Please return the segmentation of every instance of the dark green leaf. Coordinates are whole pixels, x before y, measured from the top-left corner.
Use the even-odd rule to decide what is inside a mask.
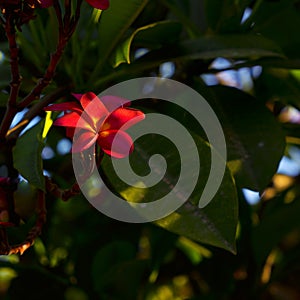
[[[161,3],[167,7],[176,17],[182,24],[186,29],[188,33],[190,38],[193,38],[201,35],[201,31],[200,29],[195,22],[193,22],[196,16],[199,22],[199,14],[195,15],[194,16],[195,11],[193,11],[189,12],[189,8],[190,4],[191,6],[199,8],[199,3],[201,9],[202,7],[198,0],[196,5],[194,0],[192,4],[191,1],[171,0],[161,0]]]
[[[255,24],[253,29],[257,32],[264,35],[266,37],[271,39],[280,46],[286,55],[291,58],[299,58],[299,52],[300,42],[299,38],[298,29],[300,26],[300,9],[293,0],[282,0],[278,1],[263,1],[259,9],[256,13],[252,20]]]
[[[222,86],[210,88],[217,97],[217,103],[214,103],[213,107],[218,116],[225,133],[227,144],[229,165],[236,178],[237,182],[240,186],[254,190],[262,191],[267,186],[278,167],[280,161],[284,153],[285,145],[285,137],[280,125],[270,111],[265,107],[265,103],[260,101],[245,93],[236,89]]]
[[[240,34],[236,34],[234,35],[230,35],[208,36],[181,42],[175,45],[164,47],[162,49],[150,52],[149,54],[145,55],[143,59],[145,62],[153,60],[158,57],[161,61],[170,60],[181,58],[190,59],[213,59],[218,57],[233,58],[247,58],[270,57],[283,57],[280,48],[270,40],[258,35]]]
[[[14,166],[27,181],[31,184],[37,188],[43,190],[45,189],[45,185],[43,173],[42,160],[41,154],[44,144],[42,137],[42,134],[44,126],[44,121],[41,121],[36,125],[26,132],[18,139],[16,144],[13,150]]]
[[[238,215],[237,200],[235,185],[230,173],[227,169],[220,188],[212,201],[209,205],[202,209],[188,201],[180,209],[163,219],[156,221],[157,224],[170,231],[187,237],[199,242],[219,247],[235,253],[235,240]],[[201,193],[201,189],[197,188],[190,199],[192,201],[197,201]]]
[[[206,183],[210,170],[210,148],[207,143],[198,136],[193,136],[194,140],[196,144],[201,162],[201,167],[200,174],[195,188],[189,200],[180,208],[175,212],[164,218],[155,222],[158,225],[168,230],[195,240],[199,242],[205,243],[226,249],[232,252],[235,252],[235,239],[237,220],[237,197],[234,182],[227,168],[220,188],[213,200],[205,208],[201,209],[197,205]],[[114,172],[110,159],[106,158],[103,161],[102,167],[113,189],[125,199],[130,201],[137,202],[141,201],[148,202],[158,199],[167,194],[173,189],[177,182],[180,171],[180,163],[179,154],[174,145],[162,137],[154,135],[148,135],[135,142],[135,150],[131,157],[132,168],[138,174],[146,174],[149,172],[148,161],[153,154],[160,154],[166,159],[168,167],[163,179],[153,187],[144,189],[139,187],[144,185],[142,182],[137,182],[135,187],[129,187],[120,180]],[[187,159],[193,159],[190,154],[189,147],[187,144],[186,153],[179,153]],[[189,174],[185,180],[189,180],[190,176],[198,176],[198,174]],[[176,196],[181,197],[180,191]]]
[[[284,58],[279,47],[271,41],[259,35],[241,34],[236,34],[234,35],[224,35],[208,36],[190,40],[183,41],[176,44],[165,46],[159,49],[151,51],[125,68],[122,64],[111,73],[93,82],[93,86],[98,86],[108,81],[118,78],[118,76],[122,76],[139,72],[159,66],[163,62],[179,60],[208,59],[206,60],[214,59],[218,57],[222,57],[236,59],[256,59],[265,57],[274,58]]]
[[[239,28],[245,8],[250,4],[251,0],[244,0],[240,1],[230,0],[205,0],[205,10],[206,14],[207,22],[209,26],[213,31],[220,32],[220,31],[224,32],[237,31]]]

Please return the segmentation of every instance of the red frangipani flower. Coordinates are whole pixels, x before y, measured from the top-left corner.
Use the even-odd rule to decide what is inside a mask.
[[[116,158],[122,158],[128,155],[128,148],[132,153],[133,147],[133,143],[131,138],[124,130],[139,122],[145,118],[145,115],[139,110],[128,108],[129,100],[114,96],[104,96],[99,99],[92,91],[85,94],[72,94],[77,98],[78,102],[68,102],[52,105],[45,108],[46,111],[65,111],[65,115],[57,119],[54,123],[54,125],[67,127],[67,136],[73,138],[76,127],[76,143],[73,143],[72,152],[80,152],[85,150],[97,143],[105,153]],[[111,147],[114,142],[114,148]]]
[[[87,3],[93,7],[97,9],[104,10],[108,9],[109,5],[109,0],[86,0]],[[37,0],[40,5],[42,8],[46,8],[52,6],[53,4],[53,0]]]

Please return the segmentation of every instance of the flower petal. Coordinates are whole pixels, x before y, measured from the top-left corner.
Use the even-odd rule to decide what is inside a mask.
[[[84,111],[83,115],[88,122],[90,123],[92,127],[94,127],[95,131],[100,131],[100,128],[104,120],[107,116],[109,113],[105,106],[95,94],[91,92],[90,92],[83,94],[80,100],[81,105],[84,109]]]
[[[45,112],[46,111],[75,111],[79,113],[81,113],[83,110],[80,105],[76,102],[65,102],[63,103],[54,104],[46,107],[44,107]]]
[[[88,92],[84,94],[83,94],[80,99],[81,100],[79,100],[84,110],[90,103],[94,102],[94,101],[96,98],[99,99],[96,94],[95,94],[92,92]],[[79,97],[79,94],[78,95]]]
[[[92,7],[103,10],[107,9],[109,6],[109,0],[86,0],[86,2],[90,4]]]
[[[66,130],[66,136],[71,139],[73,139],[74,134],[75,132],[75,128],[67,127]]]
[[[93,133],[95,132],[88,131],[84,131],[80,132],[80,131],[77,133],[76,131],[76,135],[78,134],[78,137],[75,136],[73,139],[72,152],[78,153],[76,152],[81,152],[87,149],[96,143],[97,137],[98,139],[98,134]]]
[[[145,117],[144,113],[138,110],[130,108],[118,108],[109,115],[105,120],[102,125],[101,130],[115,129],[117,130],[121,128],[122,126],[122,130],[125,130],[135,124],[143,120]]]
[[[118,158],[123,158],[129,155],[133,150],[133,142],[131,138],[126,132],[117,130],[108,130],[104,131],[101,131],[97,140],[97,142],[104,152],[113,157]],[[114,144],[113,150],[112,148],[112,144]],[[116,140],[114,142],[114,140],[116,136]]]
[[[105,95],[100,97],[100,99],[110,113],[120,107],[126,106],[130,106],[130,100],[117,96],[107,95]]]
[[[74,128],[78,127],[80,128],[84,128],[88,130],[90,130],[91,127],[89,123],[84,120],[82,117],[81,119],[79,114],[75,112],[70,112],[72,113],[68,113],[61,117],[55,120],[53,124],[57,126],[71,127]],[[79,121],[80,119],[80,123]]]

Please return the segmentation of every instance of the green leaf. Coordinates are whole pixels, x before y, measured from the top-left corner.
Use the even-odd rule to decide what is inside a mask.
[[[218,57],[231,58],[279,57],[283,57],[282,53],[279,47],[270,40],[258,35],[246,34],[234,34],[232,35],[224,35],[206,36],[191,40],[187,40],[179,43],[177,45],[167,46],[155,51],[150,52],[143,57],[143,62],[156,60],[159,56],[160,61],[171,60],[180,58],[183,59],[213,59]]]
[[[299,58],[299,52],[300,42],[299,38],[298,29],[300,25],[300,12],[299,5],[293,0],[281,0],[277,1],[263,1],[256,13],[251,19],[255,24],[253,30],[259,33],[272,40],[280,46],[286,55],[290,58]]]
[[[152,49],[161,47],[161,46],[175,42],[178,38],[182,28],[181,24],[177,22],[171,21],[161,21],[138,28],[126,41],[117,48],[115,60],[114,67],[116,67],[122,63],[131,63],[131,49],[134,44],[140,45],[144,47]]]
[[[47,26],[48,16],[48,10],[36,10],[37,15],[34,22],[29,22],[28,25],[23,27],[21,32],[19,32],[18,37],[18,41],[21,47],[23,55],[23,59],[30,61],[40,72],[44,73],[44,67],[46,66],[49,59],[49,53],[56,48],[57,38],[55,38],[55,33],[58,30],[54,27],[58,25],[52,22],[53,26],[50,31],[46,29],[51,29]]]
[[[193,194],[190,200],[183,205],[180,209],[163,219],[156,221],[156,224],[170,231],[184,236],[199,242],[219,247],[229,251],[235,254],[235,240],[238,215],[238,208],[236,191],[234,182],[229,171],[227,169],[220,188],[211,203],[203,209],[199,209],[197,205],[192,204],[190,201],[197,200],[202,190],[198,188]]]
[[[285,145],[285,136],[280,125],[270,111],[266,108],[264,103],[237,89],[223,86],[219,86],[210,88],[216,98],[216,102],[212,105],[222,125],[225,135],[227,144],[229,165],[235,176],[237,182],[240,186],[254,190],[261,191],[268,185],[277,169],[280,161],[284,153]]]
[[[124,38],[124,35],[130,26],[141,12],[149,0],[130,0],[126,1],[120,0],[111,0],[110,3],[110,8],[107,10],[101,13],[99,28],[98,39],[100,41],[98,45],[98,62],[95,67],[90,79],[90,82],[93,82],[95,76],[100,72],[102,67],[107,61],[107,60],[120,41]]]
[[[47,24],[46,23],[45,36],[45,43],[47,48],[50,53],[54,51],[56,48],[56,47],[58,40],[59,33],[57,29],[55,30],[53,30],[53,29],[58,27],[58,23],[57,18],[55,14],[55,11],[50,9],[49,11],[48,9],[49,14],[49,18]]]
[[[272,58],[283,58],[283,55],[279,47],[270,40],[259,35],[247,34],[233,34],[231,35],[219,35],[202,37],[195,39],[182,41],[175,44],[170,45],[151,51],[129,65],[121,65],[109,74],[93,82],[93,86],[97,87],[104,83],[125,75],[139,73],[145,70],[154,68],[158,66],[163,62],[181,60],[206,59],[208,60],[220,57],[235,59],[255,59],[267,57]]]
[[[37,188],[45,191],[45,183],[43,174],[42,159],[41,154],[44,144],[42,137],[42,134],[44,126],[44,121],[42,121],[27,131],[19,138],[18,138],[15,146],[13,150],[14,166],[25,179],[31,184]]]
[[[243,14],[245,9],[251,2],[251,0],[243,0],[239,1],[233,0],[205,0],[205,9],[207,21],[210,29],[216,32],[221,31],[223,32],[236,31],[239,29]]]
[[[24,29],[23,33],[18,36],[18,41],[22,49],[25,58],[33,64],[38,70],[42,72],[42,67],[44,64],[42,59],[46,56],[42,54],[44,52],[37,52],[35,45],[31,42],[30,38],[26,33]]]
[[[197,2],[198,5],[195,5],[195,2],[191,3],[191,1],[169,0],[161,0],[161,3],[167,7],[170,11],[183,25],[186,29],[190,38],[194,38],[201,35],[201,31],[197,25],[194,21],[192,15],[193,11],[192,10],[189,14],[189,6],[195,6],[198,8],[199,3],[201,8],[201,3]],[[197,18],[199,21],[199,14],[197,14]],[[198,10],[197,13],[199,13]]]
[[[198,136],[192,135],[196,144],[201,162],[200,174],[195,188],[189,200],[180,208],[175,212],[164,218],[155,222],[158,225],[172,232],[185,236],[194,240],[200,242],[223,248],[234,253],[235,251],[235,239],[237,220],[237,196],[234,182],[228,169],[226,171],[221,186],[213,200],[204,209],[199,209],[198,204],[201,195],[206,183],[211,168],[210,159],[210,148],[207,143]],[[187,144],[186,152],[179,154],[173,143],[161,136],[153,135],[146,135],[135,142],[135,149],[130,158],[132,168],[138,175],[146,175],[149,171],[148,161],[152,155],[159,154],[163,156],[167,163],[167,170],[162,180],[154,186],[149,188],[140,188],[144,186],[143,181],[136,182],[135,186],[127,186],[124,182],[119,179],[112,166],[109,158],[105,157],[102,163],[103,170],[112,189],[126,200],[133,202],[149,202],[154,201],[169,193],[175,186],[180,175],[181,163],[180,157],[183,156],[187,159],[193,159],[190,154],[189,147]],[[190,176],[198,176],[198,174],[190,174],[184,180],[189,180]],[[176,197],[181,197],[180,190]]]

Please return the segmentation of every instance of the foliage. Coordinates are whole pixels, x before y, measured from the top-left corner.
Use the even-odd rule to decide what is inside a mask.
[[[2,299],[130,299],[299,299],[300,262],[299,167],[295,173],[280,174],[278,167],[282,158],[293,158],[299,165],[300,83],[300,65],[299,38],[300,2],[296,0],[187,0],[110,0],[110,8],[101,11],[80,0],[52,0],[49,7],[40,7],[35,1],[0,1],[1,14],[0,45],[0,201],[0,251],[0,291]],[[193,136],[202,164],[197,186],[186,204],[170,215],[153,223],[131,224],[111,219],[97,211],[80,193],[74,177],[70,148],[71,140],[66,138],[65,129],[51,125],[60,113],[46,113],[44,108],[48,105],[75,101],[71,93],[100,92],[118,82],[142,76],[170,77],[191,87],[205,97],[217,115],[224,131],[227,147],[227,166],[221,186],[210,204],[201,210],[196,203],[203,190],[210,171],[211,148],[201,126],[179,108],[155,99],[137,101],[134,107],[144,113],[156,112],[168,115],[181,122]],[[180,162],[173,144],[160,137],[147,136],[134,144],[144,152],[133,151],[130,157],[133,169],[142,175],[149,172],[148,158],[159,152],[166,158],[168,183],[160,182],[155,189],[130,188],[115,175],[109,156],[99,151],[99,171],[114,193],[129,201],[138,201],[142,198],[148,201],[167,192],[178,179]],[[37,7],[16,19],[10,19],[10,7],[18,2],[23,11],[31,2]],[[259,199],[254,205],[249,202],[244,189],[259,192]]]

